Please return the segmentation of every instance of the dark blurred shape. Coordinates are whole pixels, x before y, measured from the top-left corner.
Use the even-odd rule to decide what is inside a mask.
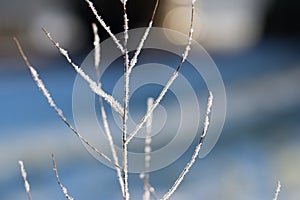
[[[25,0],[21,1],[11,0],[0,0],[0,58],[2,59],[11,57],[16,55],[16,49],[13,43],[12,38],[16,36],[20,39],[20,41],[28,52],[40,56],[46,56],[57,55],[57,51],[55,50],[42,31],[42,27],[46,28],[59,43],[67,49],[72,50],[72,55],[79,55],[89,51],[92,47],[92,40],[93,36],[91,24],[97,20],[84,0],[75,1],[69,0],[60,1],[58,0]],[[123,7],[121,1],[94,0],[93,2],[99,14],[111,28],[112,32],[116,34],[123,31]],[[129,19],[129,27],[134,28],[148,25],[156,0],[145,1],[135,0],[128,1],[127,11]],[[105,40],[108,36],[98,23],[101,40]]]
[[[99,0],[101,1],[93,1],[94,5],[98,11],[98,13],[104,20],[111,29],[114,34],[119,33],[123,31],[123,8],[121,3],[119,0],[115,1]],[[137,0],[130,0],[127,4],[127,12],[129,20],[129,27],[130,29],[134,28],[143,27],[147,26],[151,18],[154,7],[156,0],[145,1]],[[75,11],[78,15],[78,17],[85,21],[85,28],[89,33],[89,38],[88,44],[92,44],[93,36],[91,27],[91,23],[97,22],[97,20],[84,0],[80,1],[72,2]],[[102,41],[108,38],[109,36],[105,30],[101,27],[99,29],[99,33]],[[98,27],[100,25],[97,23]]]
[[[299,21],[300,17],[300,1],[298,0],[273,0],[273,1],[266,14],[264,33],[265,36],[295,36],[299,37],[300,35],[300,25]]]

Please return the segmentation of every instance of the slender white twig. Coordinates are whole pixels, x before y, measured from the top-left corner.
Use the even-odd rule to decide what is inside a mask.
[[[197,146],[196,147],[191,159],[188,163],[172,186],[169,190],[161,199],[162,200],[167,200],[176,190],[181,183],[185,176],[187,174],[194,163],[198,155],[200,150],[203,143],[203,141],[206,135],[209,124],[209,115],[210,113],[213,100],[213,95],[211,91],[209,96],[208,101],[206,113],[204,123],[204,128],[202,133]]]
[[[151,140],[152,118],[152,114],[151,114],[147,121],[146,126],[146,132],[145,143],[145,147],[144,151],[145,153],[145,170],[148,174],[150,168],[150,164],[151,156],[150,158],[151,148]],[[153,98],[148,98],[147,103],[147,111],[149,111],[150,110],[152,105],[153,105]],[[146,178],[148,178],[147,176]]]
[[[145,40],[146,42],[147,37],[149,34],[150,30],[152,27],[153,21],[150,21],[148,26],[145,31],[137,48],[133,57],[130,62],[129,71],[131,72],[133,68],[136,64],[137,63],[137,59],[144,45]]]
[[[141,39],[133,57],[130,62],[129,72],[131,72],[133,67],[136,65],[137,61],[137,59],[141,51],[148,36],[153,24],[154,18],[155,17],[159,2],[159,0],[156,0],[155,6],[153,10],[152,16],[147,28],[146,29]]]
[[[123,171],[124,191],[124,195],[123,199],[125,200],[129,200],[130,196],[129,192],[128,179],[128,144],[126,143],[127,131],[128,106],[129,92],[129,75],[130,77],[129,68],[129,57],[127,45],[128,41],[128,20],[126,8],[127,0],[122,0],[123,6],[123,11],[124,41],[123,47],[124,49],[123,55],[124,59],[124,91],[123,108],[124,106],[123,114],[124,112],[123,118],[122,139],[123,160]]]
[[[107,26],[103,19],[101,17],[98,13],[92,2],[89,0],[85,0],[86,2],[89,6],[96,18],[104,29],[106,30],[109,35],[110,35],[117,46],[117,48],[119,48],[124,55],[124,49],[120,42],[119,41],[116,37],[111,31],[109,26]]]
[[[130,142],[142,127],[147,120],[151,115],[154,110],[158,105],[163,98],[169,88],[174,81],[177,77],[178,75],[178,71],[175,71],[171,77],[168,81],[167,83],[157,98],[154,103],[141,120],[134,130],[131,132],[126,141],[128,143]]]
[[[27,174],[24,166],[23,161],[19,161],[20,168],[21,174],[23,178],[25,190],[28,198],[29,200],[33,200],[32,199],[30,191],[30,185],[27,179]]]
[[[144,151],[145,155],[145,171],[143,177],[144,177],[143,182],[144,180],[144,189],[143,200],[150,200],[150,194],[149,179],[150,163],[151,157],[150,152],[151,154],[151,138],[152,120],[152,114],[148,119],[146,124],[146,128],[145,145]],[[153,98],[148,98],[147,101],[147,111],[150,110],[151,107],[153,103]]]
[[[92,27],[94,35],[94,44],[93,42],[95,51],[94,53],[95,57],[94,55],[94,63],[97,75],[97,78],[101,77],[100,76],[100,69],[99,71],[100,59],[101,54],[100,51],[100,38],[98,34],[98,29],[96,24],[94,23],[93,22]],[[100,83],[99,81],[98,84]]]
[[[66,199],[69,200],[74,200],[74,198],[69,195],[68,192],[67,188],[64,186],[63,185],[60,180],[57,168],[55,159],[54,154],[52,154],[53,170],[54,170],[57,182],[59,185],[61,190],[65,196]]]
[[[119,163],[116,151],[111,133],[108,122],[106,113],[102,100],[103,99],[99,96],[98,98],[99,102],[101,115],[105,133],[107,137],[112,154],[113,160],[115,164],[119,166]],[[100,61],[100,38],[98,34],[98,30],[97,25],[93,23],[92,26],[93,26],[94,38],[94,45],[95,49],[94,60],[95,69],[97,77],[98,83],[100,82],[100,67],[99,69]],[[115,171],[116,170],[119,183],[122,192],[122,196],[124,196],[124,192],[122,174],[120,168],[115,167]]]
[[[278,180],[276,190],[274,195],[273,200],[278,200],[278,198],[281,188],[281,182],[279,181]]]
[[[158,200],[158,198],[154,188],[150,183],[148,180],[146,183],[145,179],[145,175],[144,173],[140,173],[140,177],[139,175],[140,178],[148,188],[148,190],[154,200]],[[149,198],[150,200],[150,197]]]
[[[144,116],[134,130],[131,132],[126,141],[126,143],[130,142],[142,127],[143,125],[147,120],[151,114],[158,105],[171,85],[178,76],[178,73],[179,71],[186,59],[190,50],[191,50],[191,44],[193,33],[194,12],[195,8],[195,4],[196,0],[193,0],[192,3],[192,11],[190,23],[190,27],[189,31],[188,42],[186,46],[180,62],[176,70],[170,78],[165,86],[155,101],[151,108]]]
[[[67,126],[68,128],[72,130],[75,135],[84,143],[90,148],[97,154],[104,159],[114,166],[120,168],[120,166],[114,164],[106,155],[102,153],[95,147],[93,145],[80,135],[78,131],[68,122],[63,114],[62,110],[58,108],[44,84],[40,78],[37,72],[34,68],[29,62],[19,42],[15,37],[14,39],[15,41],[19,51],[26,65],[30,71],[32,76],[38,87],[47,100],[50,106],[54,109],[56,113],[60,118]]]
[[[118,114],[122,116],[123,114],[123,109],[119,102],[112,97],[112,96],[108,94],[101,88],[101,84],[98,84],[94,81],[78,66],[74,63],[73,62],[69,56],[67,51],[60,46],[51,36],[49,32],[45,29],[43,27],[43,30],[47,36],[53,44],[67,60],[73,67],[80,76],[86,81],[87,81],[92,91],[98,95],[104,98],[109,104]]]

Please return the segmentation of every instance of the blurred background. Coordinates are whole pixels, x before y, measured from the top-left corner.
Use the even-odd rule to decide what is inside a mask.
[[[211,153],[203,159],[199,159],[172,199],[237,199],[272,199],[277,180],[281,180],[283,187],[278,199],[299,199],[300,193],[300,52],[300,2],[296,0],[199,0],[196,5],[195,32],[194,39],[200,42],[210,54],[218,67],[224,80],[227,94],[227,116],[223,132],[217,144]],[[72,121],[72,88],[76,74],[46,38],[40,27],[45,27],[71,54],[75,62],[80,64],[88,52],[93,49],[91,23],[96,21],[85,2],[81,0],[74,1],[68,0],[0,0],[0,196],[0,200],[27,199],[18,167],[18,160],[24,160],[32,188],[33,199],[64,199],[52,172],[51,153],[56,153],[61,178],[75,199],[92,199],[99,197],[106,199],[121,199],[114,171],[101,164],[91,156],[52,111],[35,85],[22,60],[12,39],[14,36],[18,37],[32,64],[36,67],[56,102],[64,111],[66,117]],[[187,34],[190,12],[190,0],[169,0],[160,2],[154,26],[172,29]],[[150,178],[159,196],[166,192],[191,155],[194,148],[190,148],[175,164],[153,173]],[[122,7],[120,1],[95,0],[95,6],[114,33],[122,32]],[[147,26],[151,16],[155,1],[128,0],[129,27],[134,28]],[[141,199],[143,185],[136,174],[130,178],[132,199]],[[170,35],[168,39],[179,46],[183,43]],[[100,28],[101,41],[107,39],[108,35]]]

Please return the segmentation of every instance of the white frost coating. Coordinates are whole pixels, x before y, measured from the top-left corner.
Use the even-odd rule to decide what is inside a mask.
[[[21,174],[23,178],[25,190],[27,194],[29,200],[33,199],[31,197],[30,190],[30,186],[27,180],[27,174],[24,166],[23,161],[19,161],[20,168]]]
[[[50,94],[46,88],[41,80],[39,79],[38,74],[34,68],[32,67],[23,51],[21,46],[19,42],[15,37],[14,39],[15,41],[19,51],[21,55],[32,75],[37,85],[40,89],[52,108],[53,108],[62,121],[67,125],[69,129],[71,129],[76,136],[89,147],[96,153],[101,157],[108,161],[111,164],[116,167],[120,168],[120,166],[115,165],[107,156],[102,153],[84,138],[80,135],[74,127],[67,121],[62,112],[56,105],[50,95]]]
[[[121,187],[122,194],[124,197],[124,189],[121,169],[117,167],[116,166],[119,166],[119,163],[114,144],[113,140],[109,126],[105,110],[101,97],[99,97],[100,110],[101,112],[102,120],[104,127],[105,133],[109,142],[110,148],[112,153],[114,164],[116,165],[115,167],[120,187]],[[96,25],[96,24],[93,23],[92,26],[93,26],[94,38],[94,45],[95,49],[94,60],[95,69],[97,77],[98,83],[99,85],[100,83],[100,71],[99,67],[100,61],[100,38],[98,34],[98,29]]]
[[[185,49],[185,53],[184,51],[182,58],[183,57],[182,61],[183,63],[186,59],[190,50],[191,50],[191,44],[193,33],[193,28],[191,27],[189,36],[188,41],[188,43]]]
[[[30,185],[28,181],[27,180],[27,174],[24,166],[23,161],[19,161],[20,168],[22,177],[23,177],[24,184],[25,190],[29,200],[33,200],[32,199],[30,192]]]
[[[145,168],[146,172],[148,172],[150,168],[150,163],[151,157],[150,152],[151,154],[151,140],[152,122],[152,113],[151,113],[146,123],[146,130],[145,147],[144,151],[145,153]],[[148,98],[147,101],[147,113],[150,110],[153,104],[154,100],[153,98]]]
[[[109,35],[110,35],[117,46],[117,48],[119,48],[120,49],[122,53],[124,53],[124,49],[122,45],[121,45],[119,41],[111,31],[109,26],[107,26],[103,19],[101,17],[98,13],[92,2],[88,0],[84,0],[88,3],[89,6],[96,18],[104,29],[106,30]]]
[[[37,85],[47,100],[50,106],[55,110],[57,114],[66,125],[79,137],[79,139],[85,143],[91,148],[99,155],[108,161],[116,166],[108,157],[100,152],[86,140],[79,134],[73,126],[71,126],[69,122],[68,123],[61,109],[59,109],[53,100],[50,94],[41,80],[39,79],[37,71],[33,68],[34,67],[29,66],[30,71]]]
[[[206,134],[208,129],[209,123],[209,114],[211,111],[212,104],[213,100],[213,95],[211,91],[210,90],[210,95],[208,101],[206,113],[204,123],[203,137],[205,137]]]
[[[100,58],[100,38],[98,34],[98,29],[95,23],[92,24],[92,25],[94,36],[94,42],[95,54],[94,60],[95,66],[97,73],[99,72]]]
[[[151,20],[143,35],[143,36],[139,44],[133,57],[130,62],[129,72],[130,71],[131,71],[134,66],[136,65],[137,61],[137,59],[143,47],[144,43],[148,36],[153,24],[153,21]]]
[[[56,43],[49,33],[44,29],[43,29],[47,35],[48,37],[60,52],[67,60],[73,67],[76,71],[84,80],[88,82],[89,85],[93,92],[100,96],[104,98],[115,111],[122,116],[123,114],[123,109],[122,107],[117,100],[116,100],[110,95],[103,91],[101,87],[101,84],[98,84],[94,81],[80,68],[76,64],[72,62],[71,58],[69,56],[67,51],[61,47],[60,47],[58,43]]]
[[[281,189],[281,184],[279,180],[277,183],[277,185],[273,200],[277,200]]]
[[[170,197],[176,190],[181,183],[185,176],[187,174],[194,163],[198,155],[200,150],[203,143],[204,138],[206,134],[207,128],[204,128],[200,139],[198,144],[196,147],[191,159],[181,173],[173,185],[169,190],[161,199],[162,200],[166,200],[170,198]],[[213,99],[213,95],[211,91],[209,96],[208,101],[206,113],[206,117],[204,118],[208,118],[211,108]],[[205,120],[204,125],[205,126],[203,127],[208,126],[209,122]]]
[[[127,13],[124,13],[124,36],[125,44],[127,44],[127,41],[129,37],[128,34],[128,30],[129,28],[128,23],[129,19],[128,18]]]
[[[124,22],[123,27],[124,25],[124,42],[123,46],[124,50],[123,57],[124,55],[124,65],[125,69],[124,76],[124,92],[123,107],[124,105],[123,114],[123,119],[122,140],[123,160],[123,176],[124,188],[124,198],[125,200],[129,200],[130,197],[128,179],[128,147],[126,142],[127,134],[127,127],[128,111],[129,91],[129,79],[130,75],[129,68],[129,56],[127,47],[128,37],[128,19],[126,11],[126,5],[127,1],[123,0]]]
[[[61,187],[62,191],[64,194],[67,200],[74,200],[74,198],[69,195],[68,192],[67,187],[66,189],[63,185],[61,186],[62,188]]]
[[[133,138],[138,132],[151,115],[162,99],[171,85],[178,76],[178,71],[175,71],[168,81],[167,83],[157,98],[154,103],[144,116],[136,127],[128,137],[126,141],[127,143],[131,141]]]
[[[132,132],[126,141],[128,143],[136,135],[143,125],[146,122],[150,115],[154,110],[162,99],[165,94],[173,82],[177,77],[178,75],[178,71],[182,65],[185,61],[191,48],[191,44],[193,32],[193,28],[194,14],[195,7],[194,5],[195,1],[192,1],[192,11],[191,22],[190,26],[188,43],[182,56],[181,62],[179,64],[178,68],[170,78],[168,82],[161,92],[159,96],[154,103],[151,108],[142,119],[140,122]]]
[[[100,107],[102,118],[103,123],[105,132],[108,140],[109,142],[110,148],[112,153],[113,159],[115,165],[119,166],[119,163],[113,140],[110,129],[108,123],[106,113],[102,102],[100,99]],[[124,188],[122,176],[121,169],[117,167],[115,167],[115,169],[117,173],[118,180],[121,188],[122,194],[124,197]]]
[[[69,195],[68,192],[67,188],[64,186],[63,185],[60,180],[58,172],[56,165],[55,158],[54,160],[54,155],[52,154],[53,170],[54,170],[57,182],[59,185],[61,190],[65,196],[67,200],[74,200],[74,198]]]
[[[37,85],[39,89],[40,89],[47,100],[49,104],[56,112],[62,120],[66,121],[66,118],[65,118],[61,109],[59,109],[53,100],[49,92],[46,88],[42,81],[40,80],[37,72],[34,68],[30,66],[29,68],[33,78]]]

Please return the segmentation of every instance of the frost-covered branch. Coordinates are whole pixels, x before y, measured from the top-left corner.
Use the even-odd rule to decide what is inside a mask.
[[[32,67],[27,58],[19,42],[15,37],[14,39],[15,41],[19,51],[22,57],[26,64],[26,65],[30,71],[33,78],[36,83],[36,84],[41,91],[44,96],[47,100],[50,106],[54,109],[56,113],[60,118],[67,126],[68,128],[72,130],[75,135],[84,143],[90,148],[97,154],[104,159],[114,166],[120,168],[119,166],[114,164],[106,155],[102,153],[95,147],[89,142],[84,138],[79,133],[67,120],[63,114],[62,110],[58,108],[44,84],[40,78],[36,70]]]
[[[119,48],[120,49],[123,54],[124,52],[124,48],[116,37],[111,31],[109,26],[107,26],[103,19],[101,17],[98,13],[92,2],[89,0],[85,0],[86,2],[89,6],[96,18],[101,25],[107,32],[111,37],[117,46],[117,48]]]
[[[276,190],[274,195],[273,200],[278,200],[278,198],[281,188],[281,182],[279,181],[278,180]]]
[[[144,182],[144,186],[147,187],[148,192],[149,192],[154,200],[158,200],[158,198],[154,188],[150,183],[150,182],[145,180],[145,175],[144,173],[140,173],[140,176],[139,176],[142,181]],[[150,197],[149,195],[148,197],[148,193],[146,198],[149,198],[149,200],[150,200]],[[145,193],[144,192],[143,200],[145,199]]]
[[[145,156],[145,172],[143,173],[144,189],[143,200],[150,200],[150,194],[149,173],[150,169],[151,151],[151,138],[152,120],[152,114],[148,119],[146,125],[146,129],[145,146],[144,150]],[[147,111],[150,109],[153,103],[153,98],[148,98],[147,101]]]
[[[210,113],[213,100],[213,95],[211,91],[209,96],[208,101],[206,113],[204,122],[204,126],[203,131],[200,138],[197,146],[196,147],[191,159],[188,163],[172,186],[169,190],[161,199],[162,200],[167,200],[176,190],[181,183],[185,176],[187,174],[194,163],[198,155],[202,145],[208,129],[209,123],[209,115]]]
[[[99,81],[100,76],[100,69],[99,71],[100,59],[101,55],[100,48],[100,38],[98,32],[98,28],[96,24],[94,23],[93,22],[92,27],[94,35],[94,44],[93,42],[95,51],[94,54],[94,62],[95,68],[97,75],[98,80]],[[100,83],[98,82],[98,84]]]
[[[64,186],[63,185],[60,180],[58,172],[56,165],[56,163],[55,159],[54,154],[52,154],[53,170],[54,170],[57,182],[59,185],[61,190],[65,196],[66,199],[69,200],[74,200],[74,198],[69,195],[68,192],[67,188]]]
[[[103,103],[102,98],[99,96],[98,98],[100,107],[100,111],[104,128],[105,133],[108,140],[111,151],[113,158],[114,164],[118,165],[119,167],[119,163],[116,151],[111,133],[109,126],[105,109]],[[95,69],[97,77],[98,83],[100,82],[100,67],[99,69],[100,61],[100,38],[98,34],[98,29],[96,24],[92,24],[94,35],[94,49],[95,47],[94,61]],[[117,173],[118,180],[121,188],[122,194],[123,197],[124,195],[124,190],[123,185],[122,172],[120,168],[115,167],[115,169]]]
[[[148,36],[153,24],[154,18],[155,17],[159,2],[159,0],[156,0],[155,6],[153,10],[152,16],[147,28],[146,29],[137,48],[133,57],[130,62],[129,70],[129,74],[130,73],[135,65],[136,65],[138,57],[141,51]]]
[[[124,106],[123,113],[123,118],[122,135],[122,139],[123,163],[123,171],[124,191],[124,195],[123,199],[125,200],[129,200],[130,196],[129,192],[128,179],[128,144],[126,143],[127,133],[127,128],[128,110],[129,90],[129,79],[130,75],[129,70],[129,55],[127,46],[128,42],[128,27],[127,6],[127,0],[122,0],[123,8],[123,13],[124,41],[123,46],[124,50],[123,54],[124,60],[124,87],[123,108]]]
[[[174,81],[178,76],[179,71],[186,59],[190,50],[191,50],[191,45],[193,33],[194,12],[195,8],[195,4],[196,0],[193,0],[192,3],[192,11],[190,23],[190,27],[189,31],[188,42],[186,46],[180,62],[176,70],[173,74],[169,79],[167,83],[155,101],[151,108],[144,116],[133,131],[131,132],[126,141],[126,143],[129,143],[142,127],[147,120],[150,116],[151,114],[158,105],[163,98],[167,91],[170,87]]]
[[[121,116],[123,115],[123,109],[119,102],[112,97],[112,96],[108,94],[101,88],[101,84],[98,84],[94,81],[78,66],[73,62],[69,56],[67,51],[60,46],[51,36],[49,32],[45,29],[43,27],[43,30],[47,36],[53,44],[67,60],[73,67],[76,71],[89,85],[89,86],[93,92],[100,96],[104,98],[113,109]]]
[[[32,199],[30,191],[30,185],[27,179],[27,174],[24,166],[23,161],[19,161],[20,168],[21,174],[23,178],[25,190],[28,198],[29,200],[33,200]]]

